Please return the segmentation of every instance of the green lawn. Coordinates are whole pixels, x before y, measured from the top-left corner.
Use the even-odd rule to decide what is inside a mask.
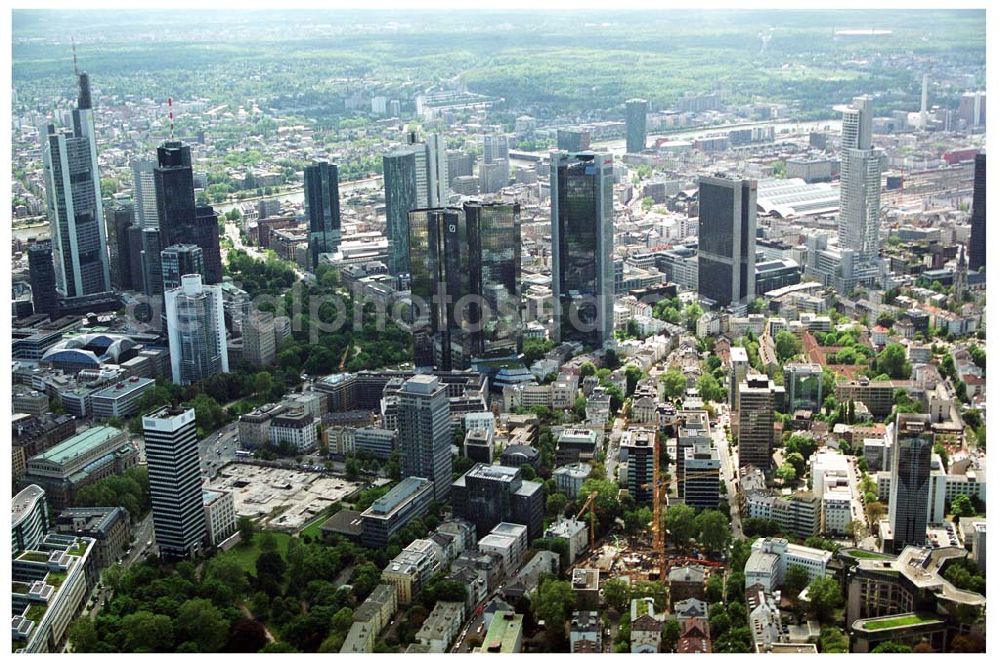
[[[227,557],[237,560],[242,568],[253,575],[256,575],[256,560],[260,553],[260,547],[261,533],[257,532],[249,546],[242,543],[238,544],[231,549],[219,554],[220,557]],[[276,532],[272,533],[277,544],[277,548],[283,557],[287,555],[288,543],[291,536],[284,533]]]
[[[854,558],[863,559],[891,559],[891,556],[874,552],[862,550],[851,550],[848,554]]]
[[[912,626],[934,621],[934,618],[920,616],[915,614],[896,617],[892,617],[870,620],[863,623],[864,628],[871,631],[882,630],[907,626]]]
[[[309,536],[311,540],[316,541],[321,537],[321,525],[331,517],[325,513],[310,523],[300,531],[300,536]]]

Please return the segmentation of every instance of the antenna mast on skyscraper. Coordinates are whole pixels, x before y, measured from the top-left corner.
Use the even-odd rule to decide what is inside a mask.
[[[174,122],[172,106],[172,97],[168,97],[168,104],[170,127],[170,140],[173,141],[174,137]]]
[[[77,59],[75,44],[75,37],[71,37],[72,45],[73,58],[74,68],[75,73],[79,78],[79,70],[78,66]]]

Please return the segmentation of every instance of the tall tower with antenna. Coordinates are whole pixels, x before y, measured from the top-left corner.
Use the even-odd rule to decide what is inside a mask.
[[[52,241],[57,290],[63,298],[72,298],[110,291],[110,269],[105,221],[101,191],[91,93],[88,74],[79,70],[74,39],[73,46],[74,70],[78,84],[78,106],[72,112],[72,127],[58,129],[52,124],[48,125],[43,144],[43,164],[48,216]]]

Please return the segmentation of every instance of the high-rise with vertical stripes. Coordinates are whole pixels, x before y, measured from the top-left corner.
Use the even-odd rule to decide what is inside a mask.
[[[206,533],[198,441],[194,409],[165,407],[142,418],[144,444],[147,462],[155,539],[161,556],[178,558],[197,556],[201,550]]]

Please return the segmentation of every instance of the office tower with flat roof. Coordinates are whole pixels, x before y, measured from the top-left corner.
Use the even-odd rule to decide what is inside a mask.
[[[626,127],[626,153],[639,153],[645,149],[647,137],[647,115],[649,111],[649,102],[644,99],[634,98],[626,101],[625,105]]]
[[[57,291],[63,297],[72,298],[110,291],[110,274],[105,221],[97,156],[97,148],[88,75],[81,72],[78,76],[79,92],[77,108],[72,111],[72,127],[58,130],[53,124],[48,125],[43,145],[43,172]]]
[[[386,234],[389,244],[388,268],[391,274],[397,276],[409,274],[409,212],[418,209],[435,208],[445,206],[448,199],[448,159],[444,141],[435,134],[429,135],[424,143],[418,142],[415,132],[407,135],[407,145],[383,155],[383,174],[386,203]]]
[[[201,551],[206,532],[198,442],[194,410],[166,407],[142,418],[144,444],[147,461],[155,538],[161,557],[194,557]]]
[[[738,399],[739,410],[737,435],[739,467],[753,465],[767,472],[771,465],[774,436],[774,413],[784,402],[785,397],[784,388],[775,385],[766,375],[749,374],[739,388]]]
[[[151,297],[163,294],[163,276],[161,260],[161,232],[156,228],[147,227],[141,229],[141,260],[144,292],[147,297]]]
[[[889,501],[889,517],[894,551],[898,552],[908,545],[923,547],[926,543],[931,476],[931,458],[933,446],[933,435],[928,414],[898,414],[894,433],[895,437],[891,463]]]
[[[170,353],[172,377],[175,384],[188,385],[229,370],[221,286],[213,285],[204,285],[200,274],[181,275],[181,286],[163,293]]]
[[[416,375],[405,381],[398,393],[398,424],[401,470],[403,477],[420,477],[430,480],[434,485],[434,497],[437,501],[446,499],[451,485],[452,461],[451,449],[453,436],[447,386],[431,375]]]
[[[133,224],[133,205],[119,203],[108,209],[109,215],[107,227],[111,284],[113,290],[120,291],[133,289],[131,275],[129,249],[129,229]]]
[[[132,175],[132,197],[134,205],[133,211],[135,224],[142,228],[149,227],[158,228],[158,210],[156,194],[156,186],[153,171],[157,164],[154,159],[142,157],[132,158],[130,164]]]
[[[188,274],[195,274],[204,275],[204,263],[202,249],[194,244],[176,244],[161,251],[161,265],[164,291],[181,287],[181,277]]]
[[[255,367],[263,368],[273,363],[276,355],[276,340],[273,314],[266,311],[254,310],[243,322],[242,326],[243,342],[243,359],[249,364]]]
[[[590,149],[591,137],[590,132],[585,129],[575,128],[557,129],[557,149],[571,153],[578,152],[582,152]]]
[[[756,213],[757,181],[724,177],[704,177],[699,178],[698,294],[722,307],[741,307],[752,301],[755,295]]]
[[[502,134],[487,134],[483,136],[483,163],[492,163],[496,161],[509,161],[509,137]]]
[[[29,270],[29,274],[34,312],[46,314],[51,317],[58,314],[59,304],[58,295],[56,287],[56,273],[53,261],[52,244],[51,240],[42,240],[30,243],[27,250]]]
[[[745,379],[749,368],[749,360],[746,349],[741,346],[731,346],[730,351],[729,382],[728,386],[730,409],[734,412],[738,411],[739,405],[739,387]]]
[[[154,169],[154,180],[156,195],[160,248],[182,243],[192,243],[202,248],[204,265],[204,283],[212,285],[221,283],[222,275],[221,252],[219,238],[218,217],[211,206],[197,204],[195,200],[191,148],[179,141],[166,141],[157,150],[157,165]],[[151,288],[147,282],[147,292]]]
[[[550,172],[552,241],[552,284],[554,311],[553,337],[558,341],[577,341],[593,348],[600,348],[613,339],[613,298],[614,294],[613,239],[613,162],[610,154],[590,152],[573,153],[553,152]]]
[[[838,219],[838,238],[841,251],[852,251],[855,255],[854,273],[848,283],[843,284],[845,291],[851,291],[855,285],[872,283],[878,275],[881,178],[881,151],[873,147],[872,140],[873,103],[871,97],[861,96],[854,99],[851,106],[843,112],[840,152],[840,207]]]
[[[128,267],[131,285],[131,289],[137,292],[145,292],[143,269],[143,230],[139,225],[133,224],[127,229],[128,245]]]
[[[400,148],[383,156],[383,173],[386,207],[386,234],[388,241],[388,267],[391,275],[398,276],[409,272],[409,235],[408,216],[411,211],[418,208],[417,201],[416,156],[412,149]]]
[[[971,230],[969,244],[968,266],[970,270],[977,271],[986,264],[986,154],[981,152],[975,156],[972,211],[971,216]]]
[[[635,429],[624,432],[620,444],[620,450],[627,460],[627,489],[637,505],[653,504],[653,476],[656,431],[647,429]]]
[[[161,234],[161,247],[169,246],[191,240],[187,232],[194,224],[195,208],[196,204],[194,190],[192,161],[190,147],[179,141],[166,141],[157,148],[157,164],[153,170],[155,193],[157,205],[157,226]]]
[[[319,254],[336,252],[341,240],[341,224],[338,170],[337,166],[324,161],[306,167],[304,173],[304,195],[305,213],[309,223],[309,249],[313,271],[318,267]]]
[[[786,363],[784,367],[784,385],[786,393],[785,413],[793,414],[798,410],[806,410],[817,414],[822,406],[824,397],[823,390],[824,375],[821,365],[812,363]]]
[[[528,528],[528,539],[532,541],[542,536],[543,532],[545,502],[544,487],[540,482],[525,480],[519,468],[479,463],[452,483],[450,499],[454,515],[475,525],[478,538],[485,536],[502,521],[523,525]]]
[[[683,450],[683,479],[681,483],[681,496],[685,504],[696,509],[717,509],[720,502],[719,486],[721,465],[718,451],[711,439],[697,442],[691,447]]]
[[[414,321],[414,360],[416,366],[447,370],[467,369],[476,359],[514,358],[519,352],[522,331],[520,301],[520,209],[518,204],[484,204],[472,201],[461,208],[444,208],[414,211],[410,213],[411,289]]]
[[[195,211],[195,220],[190,232],[189,242],[198,246],[202,249],[205,268],[204,275],[204,283],[212,285],[221,284],[223,275],[218,216],[213,207],[206,205],[197,205]]]

